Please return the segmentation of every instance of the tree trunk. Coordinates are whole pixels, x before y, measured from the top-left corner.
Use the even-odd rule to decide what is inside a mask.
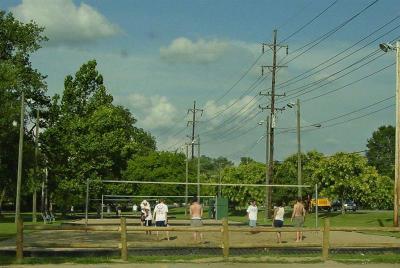
[[[2,203],[4,199],[6,191],[6,190],[5,186],[1,192],[0,197],[0,215],[2,212]]]

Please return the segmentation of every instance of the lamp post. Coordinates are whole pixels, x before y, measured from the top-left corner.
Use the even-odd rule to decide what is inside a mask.
[[[17,179],[17,188],[16,197],[15,218],[15,223],[17,223],[17,221],[20,216],[20,197],[21,187],[22,167],[23,152],[24,120],[24,115],[25,111],[24,106],[24,92],[22,92],[21,97],[21,106],[20,119],[19,140],[18,162]]]
[[[393,218],[393,224],[396,228],[399,226],[398,217],[399,193],[400,189],[399,184],[399,177],[400,173],[398,160],[400,160],[400,147],[399,149],[400,143],[400,65],[399,67],[400,61],[400,41],[397,41],[395,45],[386,43],[379,45],[380,49],[385,52],[392,51],[396,51],[396,125],[395,148],[395,171],[394,194],[394,198],[393,205],[394,203]]]
[[[297,177],[298,191],[297,196],[298,198],[302,198],[302,187],[299,185],[302,185],[302,166],[301,159],[302,161],[301,154],[301,137],[300,108],[300,100],[298,99],[297,98],[296,103],[291,103],[287,104],[287,107],[291,108],[296,107],[296,114],[297,122],[296,126],[297,140]],[[321,127],[321,124],[313,124],[309,126],[320,128],[318,127]]]

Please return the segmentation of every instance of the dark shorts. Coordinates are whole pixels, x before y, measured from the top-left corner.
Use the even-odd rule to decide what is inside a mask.
[[[150,227],[148,226],[152,226],[152,220],[145,220],[144,225],[145,226]]]
[[[159,227],[167,227],[167,225],[166,221],[156,221],[156,226]]]
[[[273,226],[276,227],[280,228],[283,227],[283,221],[279,220],[274,220]]]

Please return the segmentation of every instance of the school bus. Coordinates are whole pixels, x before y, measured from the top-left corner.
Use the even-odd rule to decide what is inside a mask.
[[[327,198],[325,197],[321,197],[317,199],[317,201],[318,209],[327,210],[327,211],[331,211],[332,207],[331,201]],[[311,199],[311,208],[313,212],[315,210],[316,202],[315,197],[314,199]]]

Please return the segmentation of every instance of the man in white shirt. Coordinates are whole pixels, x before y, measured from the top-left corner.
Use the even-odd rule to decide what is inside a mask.
[[[159,203],[155,206],[153,214],[153,220],[155,220],[155,223],[156,227],[167,227],[168,225],[167,221],[168,207],[165,203],[164,205],[164,201],[162,198]],[[167,230],[166,234],[167,236],[167,240],[169,240],[169,233]],[[157,239],[158,237],[158,230],[157,232]]]
[[[258,210],[258,209],[256,205],[256,201],[254,200],[253,199],[250,203],[250,204],[247,209],[247,214],[249,221],[249,226],[252,227],[256,227],[257,218]]]

